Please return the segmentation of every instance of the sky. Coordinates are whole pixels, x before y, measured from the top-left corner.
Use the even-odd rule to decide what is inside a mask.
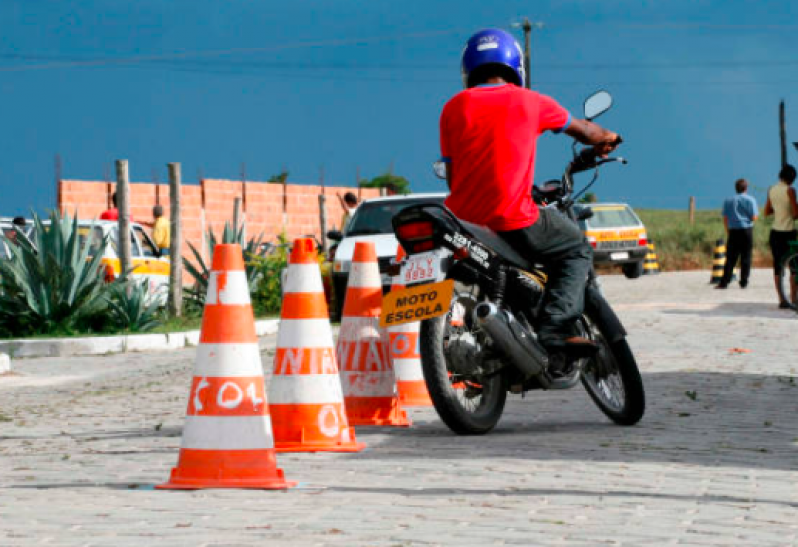
[[[3,0],[0,5],[0,216],[42,212],[55,205],[55,156],[60,155],[63,179],[101,180],[112,175],[114,159],[128,158],[133,181],[167,180],[166,162],[182,162],[184,182],[196,184],[199,177],[240,179],[261,180],[287,169],[290,182],[317,184],[323,171],[325,184],[355,185],[356,177],[371,178],[389,170],[408,178],[414,191],[442,191],[445,185],[434,177],[430,164],[439,156],[438,121],[442,105],[462,88],[459,70],[461,50],[469,35],[483,27],[501,27],[523,36],[510,26],[525,16],[544,25],[532,32],[532,87],[553,97],[579,117],[584,98],[599,88],[612,92],[615,106],[597,122],[623,135],[625,142],[619,151],[630,164],[606,166],[593,190],[602,201],[621,200],[645,208],[686,208],[690,196],[696,196],[698,208],[719,208],[738,177],[748,178],[761,205],[779,170],[778,102],[786,101],[788,139],[798,141],[798,54],[793,41],[798,29],[798,5],[791,1],[677,0],[668,1],[556,0],[481,2],[469,0],[423,1],[312,1],[272,2],[248,0],[77,0],[73,2]],[[570,156],[570,138],[546,134],[539,142],[536,182],[559,177]],[[798,164],[798,152],[790,145],[789,160]]]

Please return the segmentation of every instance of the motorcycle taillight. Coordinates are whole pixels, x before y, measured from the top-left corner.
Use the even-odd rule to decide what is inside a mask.
[[[432,237],[434,231],[432,222],[428,221],[415,221],[399,226],[397,230],[397,234],[400,239],[409,241],[430,238]]]
[[[418,253],[428,251],[433,249],[435,245],[432,240],[428,240],[413,244],[413,252]]]

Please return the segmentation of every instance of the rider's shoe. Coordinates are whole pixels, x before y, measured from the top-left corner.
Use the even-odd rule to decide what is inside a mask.
[[[591,357],[599,351],[599,346],[593,341],[587,338],[580,336],[569,336],[571,337],[549,339],[542,342],[544,346],[550,353],[563,353],[568,356],[574,358],[578,358]]]

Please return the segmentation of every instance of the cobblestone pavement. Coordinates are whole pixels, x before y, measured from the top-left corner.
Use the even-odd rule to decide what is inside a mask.
[[[175,352],[15,361],[16,376],[0,377],[0,546],[54,545],[119,546],[358,545],[798,545],[797,400],[798,315],[776,309],[770,272],[757,270],[748,289],[711,290],[707,273],[666,274],[629,281],[620,276],[604,277],[605,289],[628,328],[647,388],[648,410],[643,422],[632,429],[614,426],[594,407],[582,389],[512,397],[498,430],[484,437],[467,438],[452,436],[430,409],[412,409],[415,426],[409,429],[358,428],[357,434],[370,448],[359,454],[279,455],[279,464],[299,486],[287,492],[229,490],[154,492],[153,485],[164,481],[176,462],[194,354],[192,348]],[[262,339],[264,365],[269,370],[275,341],[273,337]]]

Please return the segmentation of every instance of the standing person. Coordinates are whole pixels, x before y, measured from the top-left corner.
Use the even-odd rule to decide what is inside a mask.
[[[159,249],[162,257],[163,256],[169,257],[170,241],[170,223],[163,215],[164,213],[162,205],[157,205],[153,207],[153,216],[155,220],[153,224],[153,239],[156,245]]]
[[[351,192],[348,192],[342,197],[339,192],[337,195],[341,205],[344,210],[344,213],[341,220],[341,232],[345,232],[347,226],[358,206],[358,200],[355,194]]]
[[[100,220],[118,220],[119,216],[117,201],[117,195],[115,191],[112,195],[112,199],[113,207],[103,212],[100,216]]]
[[[754,223],[758,218],[758,207],[754,198],[746,193],[749,185],[747,179],[738,179],[735,183],[736,196],[724,200],[722,213],[727,234],[727,250],[723,276],[716,289],[726,289],[732,277],[733,270],[739,258],[741,263],[741,270],[740,287],[745,289],[748,284],[750,274],[753,245],[753,229]]]
[[[768,196],[764,212],[765,216],[773,215],[774,219],[771,230],[769,240],[772,253],[776,290],[780,300],[779,307],[783,309],[790,308],[790,304],[782,300],[779,291],[779,279],[782,269],[782,262],[789,249],[789,242],[796,240],[795,219],[798,219],[798,207],[795,190],[792,186],[796,178],[796,170],[791,164],[785,164],[779,174],[779,182],[768,190]],[[791,277],[791,301],[796,302],[796,286],[794,277]]]
[[[593,145],[599,156],[612,152],[621,141],[618,135],[586,120],[576,119],[552,98],[523,87],[524,71],[521,46],[509,33],[498,29],[485,29],[470,37],[462,54],[461,69],[465,89],[449,100],[443,109],[440,120],[440,139],[442,159],[447,165],[446,179],[451,192],[444,204],[458,217],[470,222],[487,226],[523,255],[545,264],[549,273],[544,312],[544,322],[538,330],[539,340],[549,351],[566,353],[574,356],[594,354],[598,347],[590,339],[574,334],[573,326],[583,311],[585,287],[592,262],[592,250],[579,228],[556,210],[537,207],[532,198],[532,190],[537,138],[546,131],[563,132],[582,143]]]

